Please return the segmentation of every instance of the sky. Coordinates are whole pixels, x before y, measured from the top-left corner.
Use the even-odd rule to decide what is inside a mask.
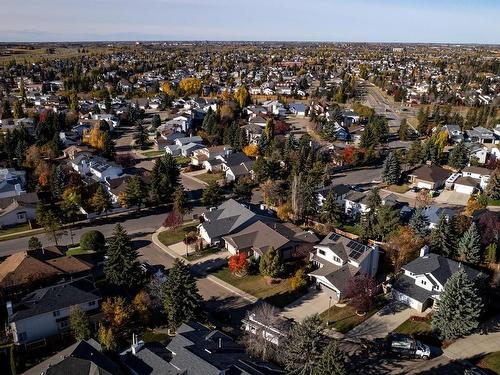
[[[500,0],[0,0],[0,42],[81,41],[189,40],[290,41],[374,42],[471,43],[500,44]]]

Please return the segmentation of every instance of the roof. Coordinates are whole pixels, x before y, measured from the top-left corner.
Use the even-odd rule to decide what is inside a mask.
[[[35,206],[38,202],[39,201],[37,193],[33,192],[30,193],[24,194],[23,194],[12,197],[2,198],[0,198],[0,210],[6,208],[11,205],[13,201],[17,201],[20,205],[31,205]]]
[[[315,246],[317,248],[326,247],[333,251],[338,256],[344,261],[348,261],[350,259],[358,263],[359,263],[374,249],[356,241],[340,235],[335,232],[330,232],[319,244]],[[327,262],[324,259],[323,262]]]
[[[133,373],[153,375],[160,375],[179,374],[178,370],[167,361],[171,358],[168,352],[162,344],[154,342],[144,343],[144,346],[136,351],[135,356],[130,349],[120,355],[120,359]]]
[[[491,175],[492,171],[488,169],[483,167],[473,166],[468,166],[462,169],[462,172],[467,172],[482,175],[488,176]]]
[[[238,249],[253,249],[262,255],[271,246],[278,249],[290,243],[290,239],[284,236],[270,227],[270,226],[259,220],[237,233],[223,237],[224,240]]]
[[[339,184],[330,186],[317,190],[317,193],[323,195],[321,196],[326,197],[330,191],[334,191],[335,195],[340,196],[348,193],[351,191],[350,187],[344,184]]]
[[[423,303],[434,294],[439,293],[436,291],[430,291],[420,287],[416,285],[414,279],[406,275],[402,274],[396,280],[393,286],[394,289],[422,303]]]
[[[246,163],[251,162],[251,160],[247,155],[242,152],[237,152],[224,156],[225,162],[226,165],[231,167],[232,166],[240,165],[242,163]]]
[[[459,176],[455,182],[455,185],[461,185],[474,187],[478,187],[479,185],[479,181],[471,177],[467,177],[461,176],[460,177]]]
[[[353,190],[352,190],[348,192],[345,199],[351,201],[356,202],[360,202],[364,203],[364,200],[367,199],[368,195],[366,192],[360,192]]]
[[[449,218],[453,217],[458,214],[458,213],[460,209],[458,208],[439,207],[434,205],[426,207],[423,211],[423,214],[427,219],[430,223],[436,223],[439,221],[439,217],[443,214]]]
[[[53,285],[49,287],[39,289],[26,295],[18,304],[14,305],[14,312],[9,318],[9,322],[13,322],[25,319],[42,314],[75,305],[97,300],[101,298],[93,282],[87,278],[80,278],[71,281]]]
[[[24,375],[38,375],[42,374],[49,375],[65,375],[69,374],[76,375],[97,375],[120,374],[122,373],[117,365],[107,357],[101,353],[101,347],[93,338],[86,341],[79,341],[25,372]]]
[[[451,174],[451,172],[439,166],[433,164],[431,165],[423,165],[419,167],[412,171],[409,175],[414,176],[419,179],[424,181],[433,182],[439,182],[447,179]]]
[[[359,268],[353,266],[349,264],[346,264],[342,266],[339,266],[332,263],[325,263],[325,260],[316,256],[312,259],[322,264],[323,266],[316,270],[309,273],[308,275],[312,276],[316,276],[323,277],[327,280],[333,285],[342,293],[347,290],[348,284],[352,277],[358,273]]]

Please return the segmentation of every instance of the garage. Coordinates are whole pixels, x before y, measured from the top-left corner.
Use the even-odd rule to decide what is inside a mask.
[[[403,303],[418,311],[422,311],[423,305],[422,303],[408,296],[407,295],[396,290],[393,290],[392,293],[394,299]]]
[[[425,189],[432,190],[433,188],[433,184],[427,182],[419,181],[417,185],[417,187],[421,189]]]
[[[460,193],[471,195],[475,192],[478,187],[479,183],[478,181],[470,177],[466,177],[462,176],[456,180],[454,187],[454,190]]]
[[[464,185],[455,184],[454,186],[454,190],[459,193],[470,195],[472,195],[475,189],[473,189],[475,188],[470,186]]]

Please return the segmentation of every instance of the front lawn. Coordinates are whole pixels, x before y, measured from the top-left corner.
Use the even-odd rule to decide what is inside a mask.
[[[404,322],[393,331],[399,333],[411,335],[428,335],[432,334],[432,330],[431,326],[430,321],[415,321],[410,318]]]
[[[402,194],[408,191],[409,191],[410,187],[408,184],[397,185],[393,184],[386,187],[386,189],[396,193]]]
[[[386,301],[380,298],[373,308],[363,316],[357,315],[355,309],[351,306],[347,305],[344,307],[340,307],[336,305],[327,310],[320,314],[320,317],[327,323],[333,326],[338,332],[342,333],[346,333],[352,329],[366,320],[382,308]]]
[[[221,249],[217,247],[210,247],[200,252],[196,251],[194,251],[190,252],[187,256],[183,254],[183,257],[189,261],[192,261],[200,259],[209,255],[214,254],[220,251],[221,251]]]
[[[180,156],[176,156],[175,159],[178,165],[183,165],[190,164],[191,160],[191,158],[190,157]]]
[[[233,275],[227,267],[225,267],[216,271],[212,275],[248,293],[273,305],[281,308],[286,306],[305,294],[305,291],[293,291],[291,287],[291,278],[285,279],[278,283],[274,284],[269,284],[264,276],[258,275],[248,275],[243,278],[238,278]]]
[[[478,364],[479,367],[492,371],[493,373],[500,374],[500,351],[498,351],[486,355],[482,357]]]
[[[343,225],[342,228],[343,231],[359,236],[359,230],[357,226],[355,225]]]
[[[68,250],[66,253],[67,256],[81,255],[84,254],[91,254],[95,252],[91,250],[85,250],[79,247],[75,247],[75,248],[68,249]]]
[[[490,199],[488,201],[488,206],[500,206],[500,200],[496,200]]]
[[[220,180],[225,178],[223,174],[219,172],[217,173],[211,173],[207,172],[207,173],[200,174],[195,176],[194,177],[206,183],[209,183],[214,181],[216,182]]]
[[[165,151],[163,150],[153,150],[149,151],[141,152],[143,153],[141,154],[147,157],[157,157],[161,156],[165,154]]]
[[[21,224],[0,229],[0,236],[8,235],[13,234],[20,232],[29,230],[31,229],[28,223],[25,224]]]
[[[174,229],[168,229],[163,231],[159,233],[158,238],[160,242],[167,246],[182,241],[189,232],[196,231],[197,223],[195,222],[190,222],[184,224],[178,228]]]

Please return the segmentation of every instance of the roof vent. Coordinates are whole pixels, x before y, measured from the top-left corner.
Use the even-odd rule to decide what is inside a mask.
[[[422,247],[420,251],[420,257],[428,257],[430,252],[430,250],[428,246],[426,245]]]

